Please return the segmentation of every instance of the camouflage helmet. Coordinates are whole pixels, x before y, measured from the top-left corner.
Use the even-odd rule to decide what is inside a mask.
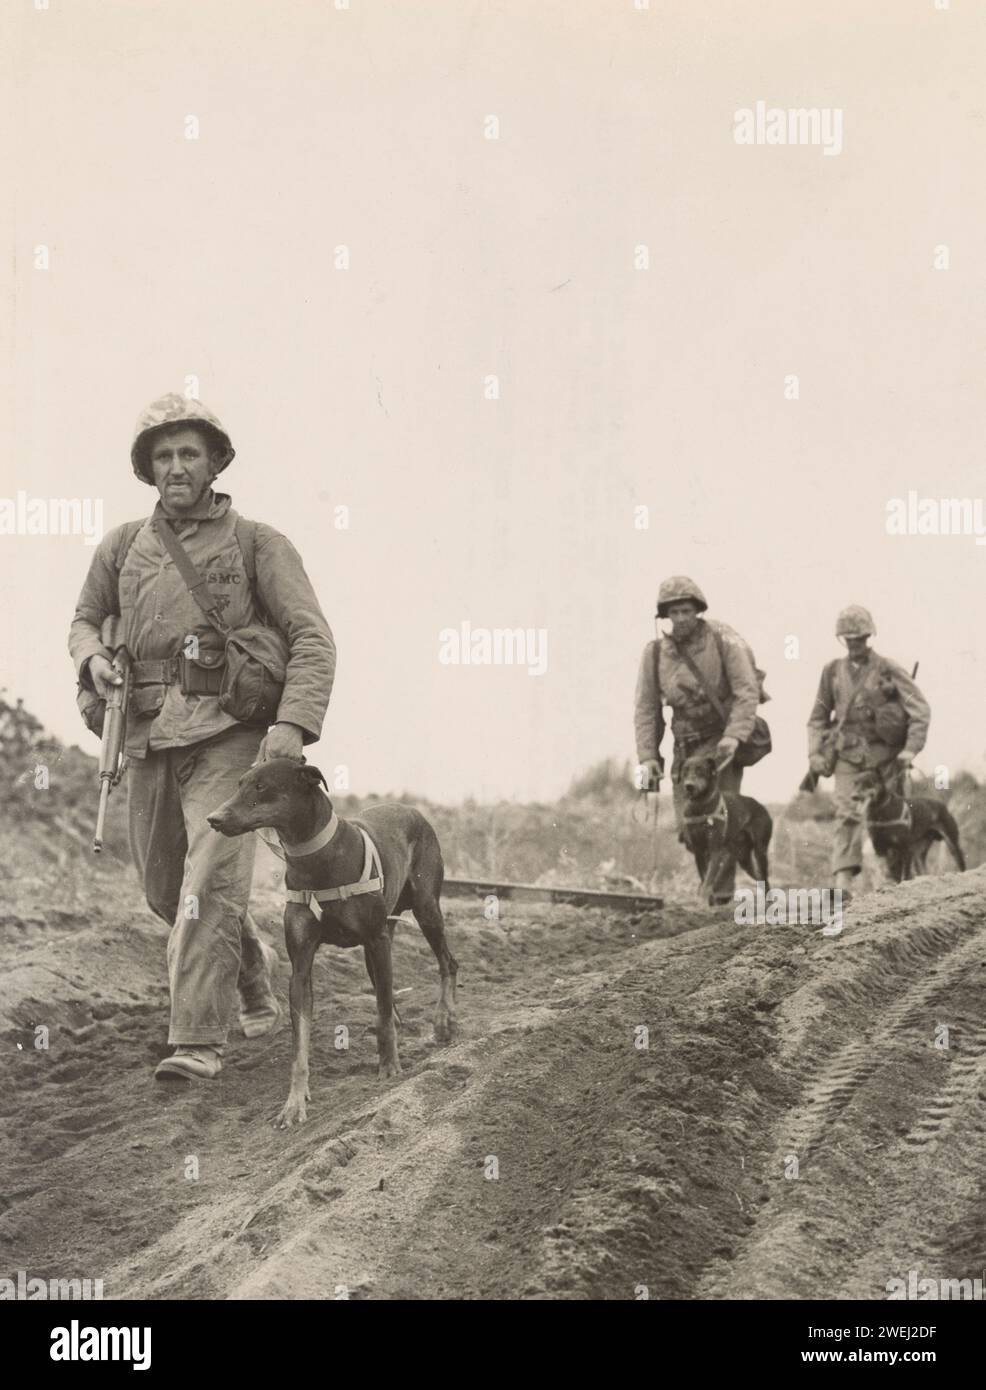
[[[705,611],[709,605],[697,584],[687,576],[671,576],[660,583],[657,601],[657,617],[662,618],[667,617],[667,609],[670,604],[679,601],[690,600],[696,604],[698,613]]]
[[[841,610],[838,616],[835,632],[836,637],[859,637],[875,635],[876,629],[871,615],[865,607],[857,604],[851,604]]]
[[[149,467],[149,449],[155,433],[163,428],[175,428],[184,425],[202,427],[211,447],[219,456],[219,471],[223,470],[234,458],[235,452],[230,439],[216,416],[198,400],[176,393],[169,393],[154,401],[142,411],[137,420],[131,452],[132,467],[136,476],[146,483],[153,485],[153,479]]]

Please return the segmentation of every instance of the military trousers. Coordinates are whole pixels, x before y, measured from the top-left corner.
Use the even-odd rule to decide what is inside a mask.
[[[180,1045],[221,1045],[226,1039],[237,992],[265,969],[259,933],[248,909],[255,850],[254,834],[228,838],[210,828],[205,818],[233,794],[240,777],[254,763],[264,732],[238,724],[210,738],[185,747],[149,751],[145,758],[133,760],[128,767],[129,841],[149,907],[171,927],[167,951],[171,1004],[169,1043]]]

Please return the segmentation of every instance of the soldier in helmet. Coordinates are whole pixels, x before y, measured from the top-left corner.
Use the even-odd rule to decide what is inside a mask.
[[[156,401],[139,417],[131,452],[132,471],[159,494],[152,516],[108,531],[94,553],[70,629],[69,646],[81,686],[105,698],[120,679],[100,636],[105,618],[119,614],[133,661],[133,687],[126,738],[130,843],[149,907],[171,927],[168,947],[171,1013],[169,1040],[176,1052],[157,1067],[158,1078],[210,1079],[219,1073],[232,1008],[239,993],[240,1023],[248,1037],[271,1031],[280,1013],[269,982],[275,954],[262,943],[248,908],[255,843],[252,836],[225,838],[211,829],[204,818],[232,794],[240,777],[258,758],[302,758],[303,746],[318,739],[334,679],[334,641],[298,553],[290,542],[271,526],[240,517],[213,483],[235,456],[231,441],[219,421],[202,403],[173,393]],[[218,695],[225,658],[224,642],[196,603],[161,538],[160,527],[171,527],[231,629],[263,626],[284,650],[286,674],[275,721],[269,729],[240,722],[221,708]]]
[[[835,632],[847,649],[847,656],[834,659],[824,667],[808,725],[810,770],[816,777],[834,775],[836,822],[832,861],[835,887],[848,890],[862,866],[862,825],[853,809],[852,795],[860,774],[876,768],[885,774],[897,768],[905,770],[925,745],[930,719],[930,707],[914,681],[902,667],[872,650],[868,644],[876,629],[869,611],[854,603],[839,612]]]
[[[642,654],[635,692],[635,731],[638,762],[657,784],[665,773],[659,749],[665,731],[664,706],[671,706],[674,749],[671,773],[673,800],[679,833],[683,827],[683,795],[680,783],[684,760],[695,754],[713,754],[723,766],[718,785],[726,792],[739,792],[743,769],[732,760],[740,743],[751,736],[760,695],[758,678],[748,644],[726,623],[701,617],[709,605],[696,583],[685,576],[675,576],[660,583],[656,618],[671,620],[671,635],[647,643]],[[727,861],[712,894],[712,902],[725,903],[733,900],[735,866]],[[688,655],[729,716],[725,724],[682,654]]]

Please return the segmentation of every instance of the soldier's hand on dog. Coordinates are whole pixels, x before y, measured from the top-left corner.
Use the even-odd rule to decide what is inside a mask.
[[[263,762],[278,758],[287,758],[299,761],[303,760],[303,732],[300,726],[290,723],[282,722],[276,724],[270,729],[258,749],[257,762]]]
[[[96,654],[89,659],[88,672],[97,695],[104,700],[108,699],[115,688],[122,683],[122,678],[112,662],[100,654]]]
[[[899,765],[904,768],[908,768],[914,763],[915,754],[909,750],[903,750],[897,756],[896,760]]]

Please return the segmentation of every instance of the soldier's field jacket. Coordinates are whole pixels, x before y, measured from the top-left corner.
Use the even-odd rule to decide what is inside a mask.
[[[824,735],[845,718],[841,739],[850,750],[854,747],[867,756],[867,762],[880,763],[894,757],[901,747],[916,754],[925,746],[930,720],[930,707],[910,675],[895,662],[869,649],[862,662],[854,663],[847,657],[835,658],[823,670],[815,702],[808,723],[809,755],[822,751]],[[880,709],[888,704],[897,705],[906,715],[906,740],[889,743],[879,735]],[[859,692],[846,714],[852,694],[857,688]]]
[[[714,619],[700,619],[686,649],[728,714],[726,728],[701,686],[682,659],[677,644],[669,639],[649,642],[644,649],[637,678],[634,716],[637,759],[641,762],[659,758],[659,747],[665,731],[663,704],[673,708],[672,731],[676,739],[693,733],[706,738],[732,737],[741,742],[749,738],[753,728],[759,697],[758,678],[746,647],[731,626]],[[713,632],[714,627],[721,636],[724,662]],[[655,647],[658,653],[659,671],[655,662]]]
[[[254,559],[257,595],[252,589],[234,529],[237,517],[228,495],[209,490],[194,513],[174,522],[176,533],[219,604],[225,621],[234,628],[259,622],[257,596],[268,619],[286,638],[290,654],[277,720],[300,725],[306,745],[319,739],[335,673],[336,655],[332,635],[297,551],[286,537],[265,523],[256,523]],[[93,556],[70,629],[69,648],[80,680],[91,686],[87,664],[94,654],[110,655],[100,640],[101,625],[107,616],[129,613],[128,647],[135,661],[154,661],[179,656],[188,637],[195,634],[203,651],[223,652],[223,637],[208,623],[154,529],[145,522],[123,558],[125,527],[114,528],[103,537]],[[218,694],[184,694],[177,683],[169,685],[161,711],[147,716],[133,710],[128,720],[126,752],[129,757],[145,757],[147,750],[187,746],[229,728],[237,722],[218,708]],[[151,518],[157,525],[171,524],[159,502]]]

